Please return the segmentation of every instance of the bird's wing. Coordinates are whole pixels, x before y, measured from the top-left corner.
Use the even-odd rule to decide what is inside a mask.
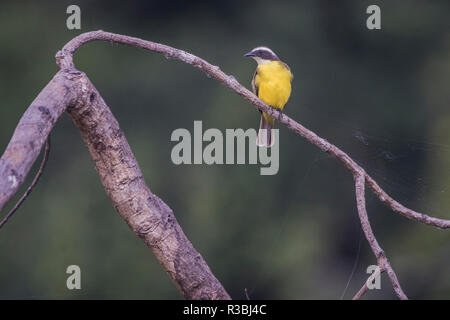
[[[256,69],[253,75],[252,82],[251,81],[252,89],[253,93],[257,96],[258,96],[258,87],[255,83],[255,78],[257,74],[257,69]]]
[[[295,77],[294,76],[290,68],[286,63],[282,62],[283,64],[291,74],[292,75],[292,79],[291,80]]]

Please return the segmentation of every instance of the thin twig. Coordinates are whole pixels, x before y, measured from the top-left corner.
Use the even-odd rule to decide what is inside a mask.
[[[0,230],[17,210],[27,198],[31,193],[33,189],[36,185],[40,178],[43,172],[47,162],[51,146],[50,139],[50,135],[49,135],[46,141],[45,149],[43,158],[40,165],[39,169],[34,178],[32,182],[26,191],[18,201],[15,205],[1,221],[0,224]]]
[[[366,208],[365,191],[365,176],[363,172],[355,173],[355,188],[357,207],[358,213],[363,231],[375,257],[376,257],[378,266],[381,271],[386,271],[396,294],[401,300],[406,300],[407,298],[400,285],[396,275],[389,262],[383,250],[380,246],[372,230],[369,220]]]
[[[244,289],[245,295],[247,300],[251,300],[249,296],[247,288]]]
[[[205,60],[185,51],[161,44],[128,36],[106,32],[99,30],[81,34],[70,41],[56,54],[57,63],[61,69],[69,69],[74,68],[73,55],[83,44],[97,40],[123,44],[159,53],[171,59],[175,59],[191,65],[200,69],[211,77],[216,79],[235,92],[253,104],[258,110],[266,113],[277,119],[288,128],[318,147],[323,151],[335,156],[354,174],[362,171],[366,182],[374,193],[382,202],[393,210],[410,219],[432,226],[444,229],[450,228],[450,220],[435,218],[422,213],[417,212],[406,207],[399,203],[391,197],[347,154],[336,146],[330,143],[283,113],[267,105],[250,91],[240,84],[233,76],[225,74],[219,67],[211,64]]]
[[[362,287],[355,295],[352,299],[353,300],[359,300],[367,291],[369,289],[368,284],[373,282],[375,278],[385,271],[383,271],[379,267],[378,269],[370,275]]]
[[[346,293],[350,283],[355,273],[356,269],[358,265],[361,248],[362,238],[362,232],[360,231],[358,246],[357,252],[352,270],[348,280],[344,289],[341,295],[340,300],[344,300],[343,299]]]

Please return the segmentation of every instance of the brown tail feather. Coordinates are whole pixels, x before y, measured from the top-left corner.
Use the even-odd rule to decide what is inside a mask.
[[[261,117],[259,130],[257,139],[256,144],[261,147],[269,147],[273,146],[274,142],[273,130],[273,124],[269,123],[266,119],[262,113]]]

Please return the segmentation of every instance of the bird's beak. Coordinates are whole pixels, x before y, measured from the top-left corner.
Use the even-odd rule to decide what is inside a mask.
[[[253,52],[249,52],[245,54],[244,53],[244,57],[250,57],[254,56],[254,53]]]

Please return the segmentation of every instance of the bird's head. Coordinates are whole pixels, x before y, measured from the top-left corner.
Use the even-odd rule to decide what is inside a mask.
[[[252,57],[259,64],[263,64],[272,61],[276,60],[280,60],[276,54],[270,49],[267,47],[261,46],[255,48],[249,52],[244,55],[246,57]]]

